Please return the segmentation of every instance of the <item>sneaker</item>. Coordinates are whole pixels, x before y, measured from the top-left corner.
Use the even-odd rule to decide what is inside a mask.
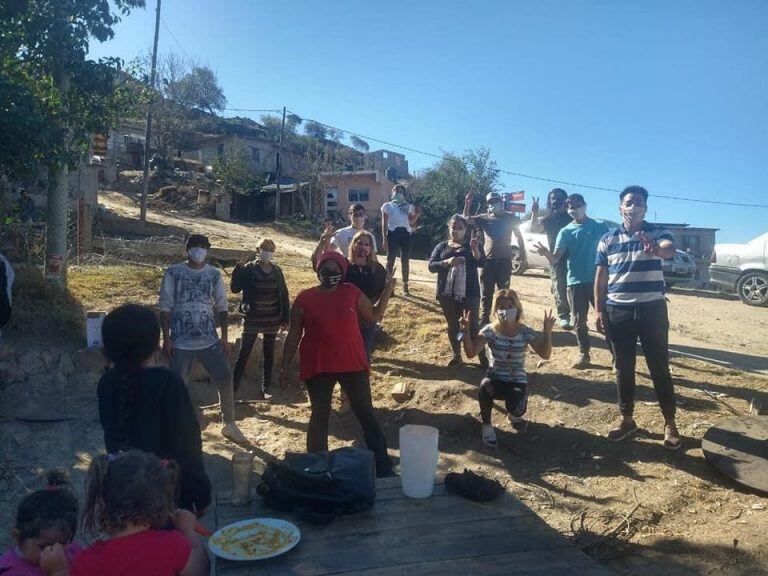
[[[270,401],[273,397],[273,396],[268,390],[266,387],[262,387],[261,391],[263,399],[267,401]]]
[[[498,440],[496,435],[495,430],[492,425],[483,424],[482,429],[482,440],[483,444],[489,447],[496,448],[498,447]]]
[[[678,429],[677,428],[675,423],[665,424],[663,447],[669,450],[677,450],[681,448],[682,444]]]
[[[574,329],[569,319],[560,319],[559,321],[559,325],[562,330],[570,331]]]
[[[453,357],[446,366],[451,367],[458,367],[463,365],[463,361],[461,357]]]
[[[618,442],[623,440],[634,433],[637,429],[637,426],[634,420],[627,421],[622,418],[618,426],[610,430],[607,434],[607,440],[614,442]]]
[[[222,436],[236,443],[240,444],[245,443],[249,443],[247,439],[235,422],[229,422],[224,424],[221,430]]]
[[[508,419],[512,427],[519,433],[523,434],[527,431],[528,423],[524,418],[520,416],[515,416],[509,413]]]
[[[408,296],[410,296],[410,293],[409,288],[407,283],[403,283],[403,287],[402,292],[403,290],[403,295]]]
[[[576,361],[572,365],[573,368],[580,369],[588,368],[591,364],[591,359],[589,353],[581,353]]]

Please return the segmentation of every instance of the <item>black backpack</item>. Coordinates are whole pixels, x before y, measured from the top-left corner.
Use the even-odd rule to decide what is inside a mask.
[[[304,520],[316,523],[327,523],[339,515],[360,512],[370,509],[375,502],[375,462],[373,453],[366,449],[347,447],[328,452],[300,453],[287,453],[283,461],[273,461],[268,463],[257,490],[267,505],[282,512],[293,511]]]
[[[4,327],[10,319],[11,315],[11,304],[8,293],[8,277],[6,269],[6,264],[0,259],[0,328]]]

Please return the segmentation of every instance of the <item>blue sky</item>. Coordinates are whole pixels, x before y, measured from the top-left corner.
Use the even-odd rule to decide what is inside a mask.
[[[640,183],[653,194],[768,205],[763,187],[768,180],[768,5],[764,0],[678,1],[561,0],[495,1],[343,1],[163,0],[160,51],[184,53],[215,69],[231,108],[288,108],[303,117],[432,153],[487,146],[501,169],[614,189]],[[718,242],[743,242],[768,230],[768,208],[720,206],[650,198],[648,219],[720,228]],[[92,45],[92,56],[116,55],[128,60],[151,49],[155,0],[147,0],[148,8],[134,13],[117,26],[114,41]],[[562,186],[568,191],[584,193],[593,215],[616,218],[618,201],[616,193]],[[544,196],[553,184],[505,174],[505,190]],[[436,159],[406,152],[412,170],[431,166]]]

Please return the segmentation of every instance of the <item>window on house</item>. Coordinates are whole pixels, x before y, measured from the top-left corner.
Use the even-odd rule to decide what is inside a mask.
[[[685,235],[687,236],[683,236],[683,248],[700,249],[700,237],[696,236],[691,236]]]
[[[389,155],[388,152],[384,151],[382,154],[382,158],[384,159],[388,159]]]
[[[348,189],[348,202],[369,202],[369,189]]]

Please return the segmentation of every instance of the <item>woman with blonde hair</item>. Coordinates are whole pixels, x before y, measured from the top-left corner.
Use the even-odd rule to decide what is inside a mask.
[[[376,305],[380,300],[387,282],[387,273],[385,269],[378,261],[375,249],[375,240],[372,234],[365,230],[360,230],[355,234],[350,243],[348,253],[349,266],[346,281],[358,287],[368,298],[372,304]],[[370,323],[361,319],[360,327],[369,363],[371,358],[373,342],[377,327],[376,322]]]
[[[528,425],[523,418],[527,407],[527,375],[525,371],[525,354],[528,344],[541,358],[550,358],[552,346],[551,334],[555,320],[550,309],[544,313],[542,334],[522,323],[523,308],[517,293],[510,289],[496,291],[493,302],[493,321],[481,329],[477,337],[472,337],[469,331],[473,314],[467,310],[460,321],[465,334],[463,341],[466,355],[471,358],[485,347],[489,362],[487,374],[480,384],[479,399],[482,423],[482,440],[485,445],[496,448],[498,444],[496,433],[491,423],[491,417],[494,399],[504,399],[510,423],[517,432],[524,433]]]
[[[238,263],[233,271],[230,290],[234,293],[244,292],[239,311],[243,317],[243,330],[242,345],[235,364],[233,379],[233,389],[238,390],[250,355],[259,333],[263,335],[263,373],[259,387],[261,398],[267,398],[274,358],[274,349],[277,333],[288,326],[290,315],[290,302],[286,282],[282,271],[273,261],[276,248],[274,241],[265,237],[260,243],[258,253],[251,261]]]

